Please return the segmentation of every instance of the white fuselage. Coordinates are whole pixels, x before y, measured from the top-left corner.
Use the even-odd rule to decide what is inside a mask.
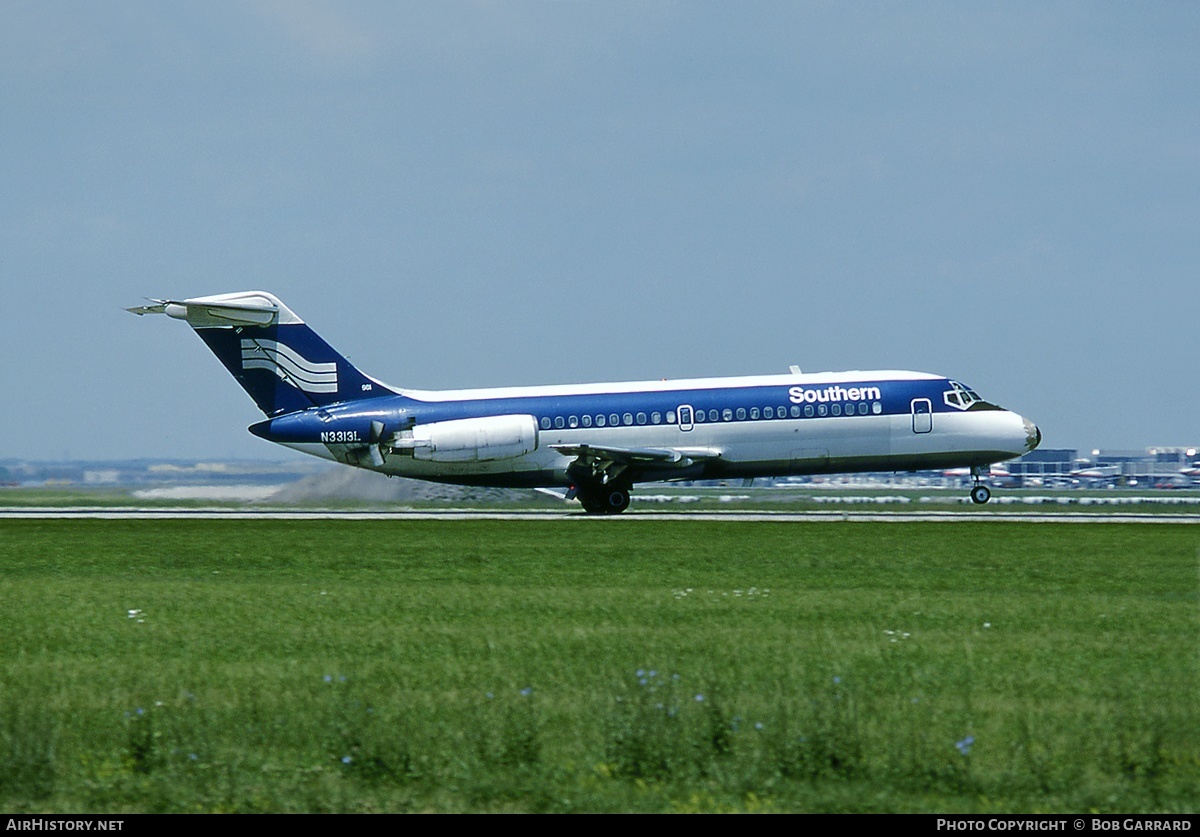
[[[559,449],[583,446],[621,450],[656,449],[700,453],[692,467],[642,465],[638,481],[726,476],[761,476],[814,473],[982,466],[1018,456],[1030,449],[1031,424],[1008,410],[951,408],[942,394],[952,385],[945,378],[921,373],[885,371],[563,386],[445,391],[396,390],[399,400],[389,419],[401,414],[426,424],[494,416],[529,415],[536,423],[536,445],[522,455],[490,458],[485,454],[458,462],[393,454],[373,469],[396,475],[453,482],[529,485],[569,485],[567,469],[575,457]],[[286,444],[317,456],[346,461],[342,446],[301,441]],[[357,402],[356,415],[366,416],[371,402]]]

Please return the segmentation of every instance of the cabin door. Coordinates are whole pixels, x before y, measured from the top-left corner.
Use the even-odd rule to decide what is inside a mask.
[[[929,433],[932,429],[932,410],[930,400],[925,398],[912,399],[911,405],[912,423],[913,432],[918,434]]]

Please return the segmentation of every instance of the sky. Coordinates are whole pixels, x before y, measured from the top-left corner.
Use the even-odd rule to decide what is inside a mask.
[[[125,313],[148,297],[180,298],[252,289],[271,290],[366,373],[392,384],[429,389],[628,380],[856,369],[911,369],[947,375],[1040,424],[1046,448],[1124,449],[1200,443],[1200,5],[1192,3],[452,2],[0,0],[0,347],[3,351],[0,459],[283,458],[298,456],[244,432],[261,414],[184,322]]]

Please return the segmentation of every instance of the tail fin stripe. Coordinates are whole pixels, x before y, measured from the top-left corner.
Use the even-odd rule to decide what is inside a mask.
[[[337,370],[315,372],[297,366],[286,357],[274,356],[268,353],[243,353],[242,358],[243,369],[254,368],[265,368],[270,369],[276,366],[283,367],[290,373],[302,379],[317,382],[337,381]]]
[[[265,369],[269,371],[281,370],[282,373],[305,383],[318,384],[337,384],[336,374],[324,375],[312,375],[296,369],[286,363],[278,363],[269,359],[248,359],[243,362],[243,369]]]
[[[273,359],[284,358],[288,361],[297,369],[313,374],[336,374],[336,362],[318,363],[307,359],[287,345],[271,340],[264,340],[242,339],[241,344],[243,360],[259,356],[264,353]]]
[[[338,389],[336,377],[318,380],[309,380],[291,370],[267,360],[251,360],[243,362],[243,369],[263,369],[273,372],[283,381],[306,392],[336,393]]]
[[[272,372],[289,385],[305,393],[338,393],[337,362],[318,363],[310,361],[285,344],[266,339],[258,340],[252,338],[240,340],[242,369],[262,369]]]

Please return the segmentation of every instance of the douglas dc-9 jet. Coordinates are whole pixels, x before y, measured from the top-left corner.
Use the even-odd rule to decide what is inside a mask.
[[[968,468],[975,479],[969,496],[976,503],[987,503],[991,493],[979,476],[986,467],[1036,449],[1042,434],[1032,422],[981,398],[969,387],[941,376],[909,371],[861,371],[782,375],[558,386],[429,391],[390,386],[358,370],[271,293],[251,291],[152,303],[127,310],[137,314],[163,313],[190,324],[267,417],[249,428],[253,435],[309,454],[390,475],[468,485],[563,489],[589,513],[620,513],[629,506],[631,487],[645,482],[881,471]]]

